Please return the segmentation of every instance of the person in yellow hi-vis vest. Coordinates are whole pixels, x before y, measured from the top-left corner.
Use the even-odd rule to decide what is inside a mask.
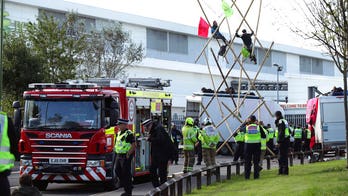
[[[266,136],[263,131],[260,130],[260,126],[258,125],[257,124],[257,120],[255,116],[251,115],[249,118],[249,125],[247,125],[245,135],[245,179],[250,179],[251,167],[251,163],[253,163],[254,167],[254,179],[258,179],[259,177],[259,165],[261,150],[261,138],[266,138]]]
[[[11,173],[11,168],[15,167],[14,166],[15,159],[18,159],[18,141],[12,121],[7,115],[5,112],[0,112],[0,185],[1,195],[8,196],[10,195],[10,187],[8,179],[8,177]]]
[[[115,148],[116,154],[116,173],[120,181],[121,186],[123,186],[125,191],[125,192],[120,195],[124,196],[132,195],[132,183],[131,164],[132,160],[135,150],[136,146],[135,141],[134,134],[127,128],[128,124],[128,120],[124,119],[118,119],[117,125],[119,128],[119,130],[116,137]]]
[[[199,135],[199,139],[202,143],[202,148],[203,158],[205,163],[207,167],[210,166],[212,166],[216,164],[215,160],[216,150],[216,146],[220,138],[218,132],[212,124],[212,122],[209,118],[205,118],[203,122],[204,127],[203,128],[200,132]]]
[[[275,124],[277,127],[276,136],[277,134],[277,143],[279,150],[279,160],[278,158],[279,165],[279,169],[278,174],[281,175],[288,175],[289,173],[288,160],[288,155],[290,143],[290,137],[289,126],[288,122],[284,119],[282,114],[280,111],[276,111],[275,114],[276,119]]]
[[[264,126],[263,121],[259,121],[260,130],[261,132],[263,131],[266,137],[264,138],[261,137],[261,150],[259,166],[260,166],[259,170],[260,172],[263,168],[263,163],[264,157],[266,153],[267,149],[267,143],[269,139],[268,135],[269,135],[268,131],[267,130]]]
[[[183,148],[185,161],[184,159],[184,165],[183,172],[185,173],[193,171],[193,167],[195,159],[195,155],[194,148],[195,144],[197,141],[197,132],[194,126],[194,122],[193,118],[189,117],[185,119],[185,124],[182,129],[183,139]]]

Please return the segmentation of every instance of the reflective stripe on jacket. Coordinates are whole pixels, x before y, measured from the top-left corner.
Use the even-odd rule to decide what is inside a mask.
[[[188,126],[186,125],[182,128],[183,140],[183,149],[186,150],[194,150],[194,146],[197,141],[197,133],[196,129],[192,126]]]
[[[10,141],[8,135],[8,118],[6,113],[2,112],[0,112],[0,172],[2,172],[6,170],[9,170],[14,167],[14,163],[15,159],[14,155],[10,152]]]
[[[259,143],[261,142],[261,138],[260,127],[258,125],[254,124],[251,124],[246,127],[245,139],[245,143]]]

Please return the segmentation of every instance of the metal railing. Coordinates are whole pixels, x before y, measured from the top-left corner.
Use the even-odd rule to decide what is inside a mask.
[[[196,178],[196,188],[199,190],[202,186],[202,173],[206,171],[206,185],[208,186],[212,184],[212,177],[215,176],[215,182],[221,182],[221,168],[226,167],[226,179],[229,180],[232,178],[232,166],[235,166],[235,175],[240,175],[241,174],[240,170],[241,166],[245,162],[228,162],[224,163],[220,163],[214,166],[207,167],[192,171],[176,177],[173,174],[173,178],[169,180],[160,186],[153,189],[146,194],[146,196],[169,196],[167,195],[173,196],[177,195],[178,196],[182,196],[184,192],[185,187],[185,194],[189,194],[193,191],[192,184],[193,178]],[[294,156],[300,156],[300,164],[303,165],[304,163],[304,159],[306,155],[310,155],[314,153],[319,153],[319,156],[322,157],[324,156],[324,151],[320,150],[315,151],[299,152],[290,152],[288,155],[289,161],[289,165],[293,166],[294,161]],[[267,170],[271,170],[271,159],[279,157],[277,156],[273,156],[267,155],[265,157],[267,165]],[[339,155],[339,150],[335,153],[338,153],[335,158],[337,159]]]

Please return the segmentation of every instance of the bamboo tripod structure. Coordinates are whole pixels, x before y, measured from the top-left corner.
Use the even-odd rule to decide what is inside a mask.
[[[217,101],[220,114],[222,120],[219,122],[213,122],[213,124],[217,129],[225,124],[230,134],[226,139],[219,131],[219,134],[223,141],[222,145],[215,151],[218,152],[225,146],[233,155],[233,151],[228,143],[233,136],[241,127],[246,121],[249,116],[257,113],[260,117],[260,109],[262,106],[266,108],[270,115],[273,116],[273,114],[261,95],[255,86],[255,83],[266,61],[269,56],[274,43],[273,41],[268,48],[264,48],[257,36],[262,6],[262,0],[259,0],[257,23],[254,35],[254,38],[251,55],[254,54],[256,42],[259,46],[259,48],[265,51],[265,55],[259,65],[255,76],[251,78],[244,67],[244,61],[241,61],[240,57],[242,56],[240,51],[236,52],[232,47],[236,37],[231,31],[228,19],[225,17],[218,23],[218,27],[208,40],[195,60],[195,64],[203,56],[208,69],[214,92],[212,96],[205,106],[201,103],[202,110],[199,115],[200,118],[204,114],[211,119],[211,114],[209,114],[208,109],[215,98],[216,102]],[[226,52],[223,57],[228,65],[229,63],[227,56],[230,51],[234,60],[227,72],[225,74],[220,64],[217,56],[212,48],[210,46],[210,52],[215,64],[218,69],[222,79],[219,85],[215,85],[208,56],[206,50],[214,38],[213,37],[220,27],[225,21],[228,27],[229,35],[231,41],[227,44]],[[218,98],[218,91],[224,86],[229,89],[229,86],[227,80],[235,66],[235,65],[239,65],[238,89],[237,94],[238,99],[236,103],[233,93],[229,92],[234,108],[233,110],[225,103]],[[251,90],[253,88],[260,101],[248,116],[240,116],[240,109],[243,105],[247,97]],[[251,31],[252,29],[251,25],[247,22],[246,18],[255,0],[252,0],[244,14],[237,5],[236,0],[231,0],[232,3],[231,8],[237,10],[237,13],[242,17],[242,21],[239,24],[237,29],[240,29],[244,23]],[[241,95],[241,86],[243,75],[249,84],[249,88],[245,95]],[[232,130],[228,122],[229,117],[237,119],[240,124],[238,127]],[[206,20],[210,26],[212,26],[202,5],[201,0],[197,0],[200,8]],[[269,148],[268,150],[272,155],[273,153]],[[224,112],[223,108],[228,111],[228,113]],[[218,40],[217,42],[220,47],[221,45]]]

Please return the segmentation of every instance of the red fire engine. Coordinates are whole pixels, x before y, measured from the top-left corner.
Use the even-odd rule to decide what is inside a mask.
[[[48,183],[57,182],[103,182],[108,190],[116,188],[117,180],[115,168],[114,135],[105,135],[105,130],[114,124],[119,117],[129,119],[129,129],[133,130],[137,144],[137,149],[132,165],[133,176],[135,177],[149,174],[150,155],[150,149],[146,134],[142,130],[140,125],[142,121],[148,118],[159,120],[167,129],[170,125],[172,96],[170,92],[163,92],[163,87],[169,86],[170,82],[152,78],[146,79],[130,79],[126,86],[121,86],[108,79],[96,79],[89,81],[91,83],[37,83],[29,85],[30,90],[24,92],[25,105],[19,144],[20,158],[20,174],[27,173],[31,175],[35,186],[42,190],[47,188]]]

